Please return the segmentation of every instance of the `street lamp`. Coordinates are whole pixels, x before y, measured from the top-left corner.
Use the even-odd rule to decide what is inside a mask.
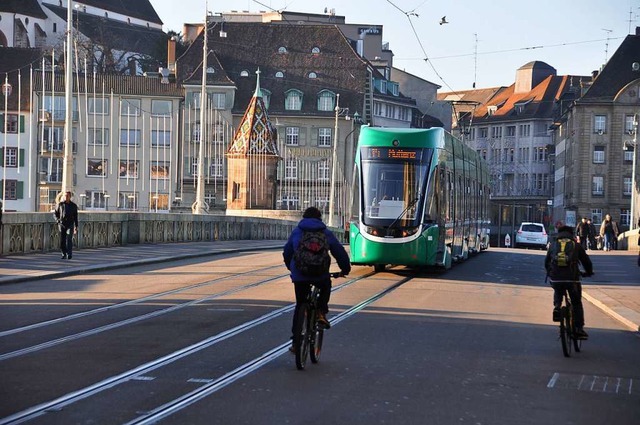
[[[330,227],[335,227],[335,220],[334,216],[335,208],[335,187],[337,176],[337,153],[338,131],[338,120],[339,116],[346,115],[348,114],[349,108],[340,108],[339,103],[339,94],[336,95],[335,118],[334,133],[332,151],[332,171],[330,183],[329,204],[329,216],[328,223]],[[346,119],[349,119],[348,115]]]
[[[629,226],[630,230],[633,230],[637,222],[635,218],[636,208],[635,209],[636,197],[636,159],[637,155],[636,150],[637,144],[638,118],[637,114],[634,114],[633,129],[634,136],[631,148],[633,149],[632,167],[631,188],[631,201],[630,220],[630,224]]]

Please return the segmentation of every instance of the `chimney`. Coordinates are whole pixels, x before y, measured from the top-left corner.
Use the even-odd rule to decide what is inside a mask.
[[[593,72],[592,70],[592,80],[595,80],[598,75],[599,75],[599,71],[598,70],[594,70]]]
[[[175,74],[176,62],[176,37],[174,36],[168,40],[168,47],[167,66],[169,70],[172,74]]]

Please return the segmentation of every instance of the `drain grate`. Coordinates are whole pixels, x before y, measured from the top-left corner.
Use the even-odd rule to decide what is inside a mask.
[[[584,375],[560,373],[554,373],[547,385],[548,388],[575,389],[573,390],[601,393],[628,395],[640,395],[640,390],[634,388],[634,383],[632,378],[600,376],[596,375]]]

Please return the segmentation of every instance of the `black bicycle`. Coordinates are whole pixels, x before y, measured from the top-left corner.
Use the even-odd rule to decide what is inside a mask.
[[[577,336],[573,309],[568,292],[568,285],[576,284],[573,282],[555,282],[556,285],[560,284],[563,285],[563,303],[560,308],[559,339],[561,340],[562,348],[565,357],[570,357],[573,351],[580,353],[583,339],[582,339]],[[589,276],[581,270],[580,275],[583,277]]]
[[[310,283],[310,290],[303,306],[297,312],[294,321],[294,330],[293,347],[295,355],[296,366],[298,370],[303,370],[306,365],[307,357],[311,358],[312,363],[319,363],[323,340],[324,326],[317,324],[318,301],[320,293],[319,288]],[[335,278],[345,276],[340,272],[331,273],[331,278]]]

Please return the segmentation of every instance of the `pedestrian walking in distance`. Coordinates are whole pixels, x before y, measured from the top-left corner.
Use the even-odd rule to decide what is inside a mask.
[[[58,225],[60,236],[60,247],[62,255],[62,259],[72,259],[73,235],[77,233],[78,223],[78,207],[71,199],[72,195],[70,191],[66,191],[64,201],[60,202],[54,212],[55,219]]]

